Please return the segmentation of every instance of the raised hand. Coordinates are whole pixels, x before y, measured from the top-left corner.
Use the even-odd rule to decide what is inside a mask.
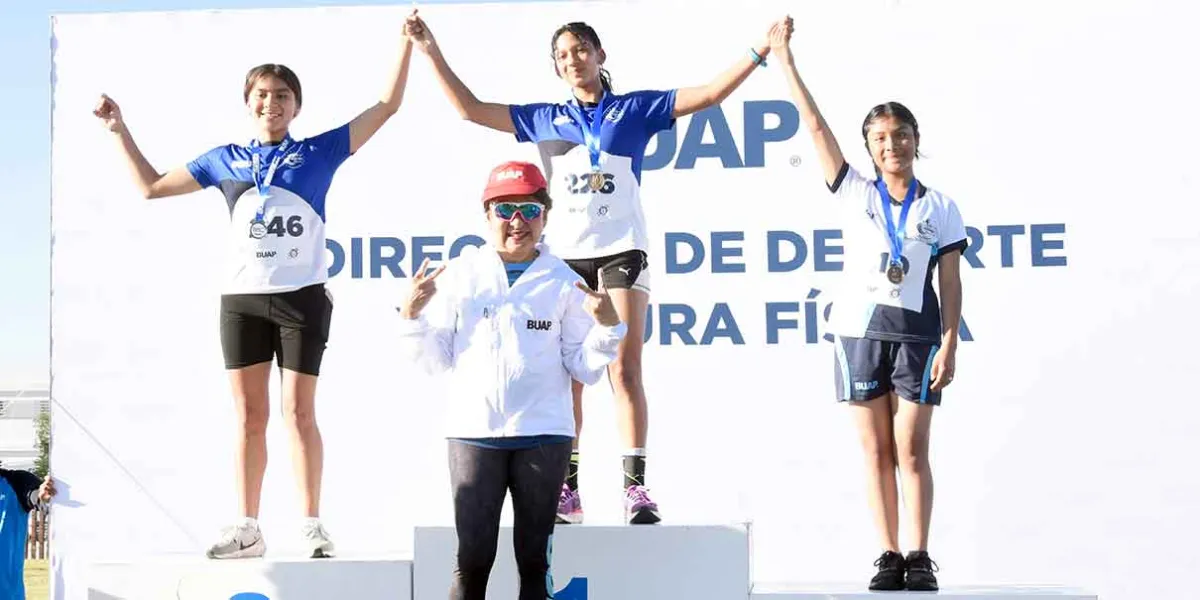
[[[426,258],[411,279],[411,286],[408,299],[398,308],[403,319],[414,319],[418,317],[421,311],[430,301],[436,293],[435,279],[446,269],[445,263],[430,273],[426,273],[430,259]]]
[[[431,31],[415,10],[406,18],[404,29],[404,35],[410,39],[416,47],[427,53],[436,47],[436,41]]]
[[[791,52],[789,44],[791,36],[794,30],[792,17],[788,16],[786,18],[776,22],[771,27],[768,34],[768,42],[772,53],[781,61],[785,63],[789,61],[791,57]]]
[[[576,281],[575,286],[585,293],[584,307],[593,317],[598,324],[607,327],[617,326],[621,321],[609,295],[602,287],[600,291],[594,291],[581,281]]]
[[[120,109],[116,102],[103,93],[99,101],[92,113],[100,119],[104,127],[111,132],[118,132],[124,125]]]

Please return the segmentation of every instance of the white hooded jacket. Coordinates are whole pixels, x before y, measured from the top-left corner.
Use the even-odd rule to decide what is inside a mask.
[[[614,327],[599,326],[584,306],[585,294],[573,285],[581,279],[567,264],[539,244],[537,257],[510,288],[505,267],[494,248],[470,248],[447,264],[445,271],[436,279],[436,293],[416,319],[399,318],[402,352],[431,374],[445,374],[449,384],[447,437],[475,438],[538,435],[575,435],[571,388],[572,378],[588,384],[597,383],[616,354],[617,346],[628,329],[623,322]]]

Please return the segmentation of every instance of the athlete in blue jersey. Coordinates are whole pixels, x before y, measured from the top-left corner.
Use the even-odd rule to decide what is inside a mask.
[[[43,481],[29,471],[0,469],[0,600],[22,600],[26,598],[23,578],[28,532],[29,512],[40,506],[45,506],[56,493],[52,479],[47,476]]]
[[[550,181],[551,195],[559,205],[554,225],[547,228],[545,241],[554,253],[564,259],[594,289],[607,288],[628,331],[608,372],[618,406],[619,423],[627,449],[623,458],[626,519],[633,524],[658,523],[660,517],[657,504],[650,499],[645,480],[645,451],[648,423],[641,359],[649,292],[648,250],[649,238],[640,191],[643,157],[648,143],[657,132],[672,128],[676,119],[718,104],[736,89],[758,66],[765,66],[769,45],[766,39],[752,45],[741,59],[705,86],[617,93],[603,65],[607,57],[595,29],[582,22],[572,22],[557,29],[549,42],[555,73],[571,88],[571,97],[563,102],[513,105],[479,101],[451,70],[423,19],[416,15],[409,17],[409,34],[431,60],[443,90],[463,118],[498,131],[515,134],[517,141],[537,143]],[[577,484],[578,438],[560,496],[559,523],[581,523],[583,515]],[[582,432],[582,383],[572,384],[577,433]],[[772,29],[786,26],[781,20]]]
[[[225,361],[239,413],[238,486],[243,519],[226,530],[206,554],[212,559],[262,556],[266,548],[257,523],[262,482],[266,465],[266,429],[269,410],[268,385],[272,358],[276,358],[282,373],[283,399],[305,514],[302,533],[314,558],[330,555],[334,547],[318,518],[324,449],[313,411],[317,379],[330,328],[333,301],[326,291],[325,206],[327,192],[337,168],[369,140],[400,107],[410,64],[412,42],[406,36],[384,97],[346,124],[305,140],[292,138],[289,127],[302,108],[302,90],[295,72],[280,64],[266,64],[251,69],[246,77],[243,95],[257,134],[249,143],[216,147],[187,164],[163,174],[150,165],[135,144],[116,103],[104,95],[94,113],[113,134],[145,198],[173,196],[216,186],[223,194],[232,216],[228,230],[229,260],[221,302],[220,334]]]
[[[883,547],[870,590],[936,590],[938,586],[927,546],[934,491],[928,455],[930,426],[934,406],[940,405],[942,391],[953,380],[961,306],[960,256],[967,245],[965,227],[955,201],[918,181],[913,171],[920,139],[917,121],[906,107],[892,101],[872,108],[862,125],[862,135],[875,167],[874,177],[866,177],[850,166],[794,66],[788,35],[783,29],[772,34],[772,49],[785,73],[793,97],[813,138],[827,185],[844,210],[842,220],[845,243],[845,256],[841,285],[833,304],[829,327],[835,337],[835,383],[839,400],[849,403],[865,450],[870,503]],[[906,557],[900,553],[896,471],[898,467],[913,537],[913,549]],[[938,292],[933,291],[936,271]]]

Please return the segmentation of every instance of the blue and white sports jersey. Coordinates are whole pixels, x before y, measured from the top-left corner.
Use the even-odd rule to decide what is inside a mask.
[[[205,188],[216,186],[224,193],[231,215],[229,234],[229,271],[224,293],[270,293],[291,291],[327,281],[325,225],[325,207],[326,195],[336,170],[350,155],[350,133],[347,125],[298,142],[288,136],[278,145],[264,146],[255,141],[245,146],[233,144],[215,148],[186,165],[192,176]],[[259,182],[269,181],[261,221],[257,219],[261,200],[252,173],[257,161]],[[276,169],[271,169],[272,162],[278,162]]]
[[[885,204],[892,213],[892,223],[898,223],[901,203],[890,196],[884,203],[873,179],[867,179],[846,162],[830,188],[845,210],[843,233],[845,242],[844,267],[838,292],[832,306],[829,327],[831,333],[844,337],[899,342],[939,344],[941,339],[941,316],[938,297],[933,286],[933,277],[938,258],[948,252],[965,250],[967,243],[965,227],[957,205],[950,197],[920,185],[910,208],[903,233],[902,253],[906,274],[900,285],[892,284],[885,275],[891,253],[882,209]]]
[[[600,166],[605,180],[597,191],[589,185],[592,165],[580,125],[575,122],[567,105],[562,103],[544,103],[509,106],[518,141],[538,143],[554,203],[553,224],[545,229],[545,242],[558,257],[566,259],[595,258],[632,250],[648,250],[649,239],[640,195],[642,163],[647,145],[655,134],[674,125],[675,91],[638,91],[627,94],[608,93],[600,133]],[[579,107],[590,124],[598,107],[572,99],[571,103]]]

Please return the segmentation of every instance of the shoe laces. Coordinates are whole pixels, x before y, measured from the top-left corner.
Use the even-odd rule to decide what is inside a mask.
[[[937,564],[926,554],[920,554],[909,557],[907,560],[908,569],[910,570],[936,572],[939,570]]]
[[[316,537],[328,537],[325,531],[321,522],[306,522],[303,526],[302,531],[304,536],[309,538]]]
[[[873,564],[873,566],[883,569],[890,569],[903,568],[905,565],[905,560],[902,554],[889,551],[882,554]]]
[[[219,540],[220,544],[224,545],[232,543],[238,538],[241,528],[238,526],[228,526],[220,529],[220,536]]]
[[[653,504],[648,495],[647,489],[641,486],[636,485],[632,486],[629,486],[626,491],[626,496],[629,501],[635,504]]]

